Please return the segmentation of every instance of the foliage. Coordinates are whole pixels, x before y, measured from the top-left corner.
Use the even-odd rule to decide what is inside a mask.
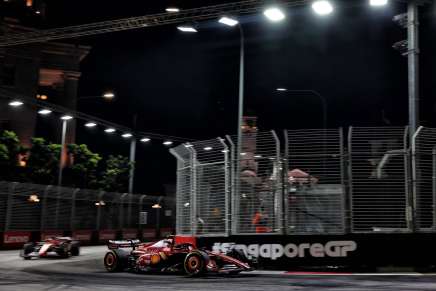
[[[100,183],[101,183],[101,188],[107,191],[126,192],[129,178],[129,170],[133,167],[133,163],[129,162],[128,158],[120,155],[116,156],[110,155],[107,160],[105,166]]]
[[[56,178],[58,171],[59,163],[59,159],[61,151],[61,145],[57,144],[48,143],[44,138],[32,138],[32,146],[29,152],[29,156],[27,164],[28,170],[28,177],[30,181],[34,183],[45,184],[53,184],[56,182]]]
[[[83,188],[93,188],[97,186],[97,170],[99,163],[102,158],[97,153],[93,153],[85,144],[78,145],[76,144],[69,144],[67,147],[68,153],[71,157],[72,161],[70,168],[71,179],[72,186]]]
[[[24,149],[20,144],[18,137],[14,132],[6,130],[2,132],[0,134],[0,176],[6,179],[12,179],[17,172],[18,164],[18,157],[20,153],[24,151]]]

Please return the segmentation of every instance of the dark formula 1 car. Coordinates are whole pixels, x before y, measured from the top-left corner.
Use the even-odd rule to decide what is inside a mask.
[[[53,237],[37,243],[26,243],[23,248],[20,252],[20,256],[27,260],[34,257],[38,258],[49,257],[57,257],[66,258],[72,256],[78,256],[80,253],[80,245],[79,241],[75,241],[68,237]]]
[[[235,249],[231,250],[226,254],[198,249],[195,248],[195,243],[191,242],[182,241],[176,237],[165,239],[151,243],[140,243],[138,240],[134,241],[110,241],[108,245],[109,250],[104,257],[104,263],[105,267],[109,272],[113,272],[126,270],[138,272],[184,273],[190,276],[194,276],[201,275],[208,272],[228,274],[236,274],[242,271],[251,271],[252,269],[244,253]]]

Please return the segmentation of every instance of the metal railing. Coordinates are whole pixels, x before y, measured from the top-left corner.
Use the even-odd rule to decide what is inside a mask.
[[[243,133],[241,156],[236,157],[237,139],[233,137],[184,144],[170,150],[178,159],[177,201],[177,233],[203,236],[228,234],[286,234],[290,235],[360,233],[382,233],[424,231],[436,232],[436,129],[420,128],[414,137],[411,148],[408,143],[408,127],[360,128],[352,127],[345,131],[341,129],[285,131],[282,136],[273,131]],[[220,214],[218,220],[211,220],[210,216]]]

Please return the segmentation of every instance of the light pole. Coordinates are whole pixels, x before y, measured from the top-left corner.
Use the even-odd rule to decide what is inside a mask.
[[[327,105],[327,101],[325,97],[318,92],[314,90],[290,90],[286,88],[277,88],[276,91],[282,93],[307,93],[317,97],[321,102],[323,114],[323,118],[322,121],[323,125],[323,129],[327,129],[328,115]]]
[[[73,118],[74,117],[67,115],[65,115],[61,117],[62,123],[62,127],[61,146],[61,150],[59,160],[58,182],[58,186],[61,187],[62,185],[63,172],[64,162],[64,158],[66,154],[66,144],[65,146],[66,138],[67,126],[67,122]]]

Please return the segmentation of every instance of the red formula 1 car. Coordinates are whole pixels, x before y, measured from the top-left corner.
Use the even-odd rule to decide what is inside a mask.
[[[133,241],[110,241],[108,245],[109,250],[104,257],[104,266],[109,272],[113,272],[126,270],[138,272],[184,273],[190,276],[196,276],[204,274],[208,272],[227,274],[236,274],[245,271],[251,271],[250,262],[243,252],[235,249],[231,250],[226,254],[204,250],[196,249],[195,243],[183,242],[178,242],[177,236],[150,243],[140,243],[139,240]]]
[[[24,244],[23,248],[20,252],[20,256],[28,260],[35,257],[37,258],[54,257],[67,258],[71,256],[78,256],[80,252],[80,245],[79,241],[75,241],[68,237],[53,237],[37,243],[28,243]]]

